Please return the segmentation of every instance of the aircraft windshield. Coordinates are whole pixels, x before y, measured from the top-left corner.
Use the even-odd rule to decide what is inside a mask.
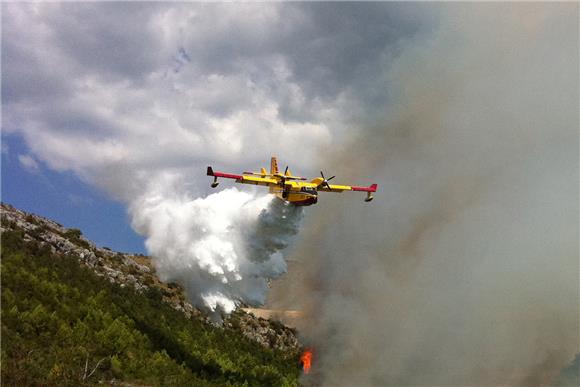
[[[301,191],[307,193],[314,195],[317,195],[317,190],[315,188],[311,187],[303,187],[302,186]]]

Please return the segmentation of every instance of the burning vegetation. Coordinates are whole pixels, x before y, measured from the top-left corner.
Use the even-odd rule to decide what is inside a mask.
[[[312,356],[313,355],[312,348],[306,348],[304,352],[302,354],[300,358],[300,361],[302,365],[303,370],[305,374],[309,374],[311,368]]]

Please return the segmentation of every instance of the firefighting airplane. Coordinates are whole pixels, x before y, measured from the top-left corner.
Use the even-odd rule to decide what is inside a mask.
[[[224,178],[235,179],[236,183],[267,186],[269,187],[269,192],[276,195],[279,198],[297,206],[307,206],[317,203],[318,191],[329,192],[358,191],[367,192],[366,202],[370,202],[373,198],[373,194],[377,189],[377,184],[373,184],[368,187],[340,185],[335,185],[327,183],[336,176],[326,179],[321,170],[321,177],[314,178],[310,182],[306,182],[307,178],[293,176],[287,166],[283,174],[279,172],[276,157],[271,157],[271,171],[268,174],[265,168],[261,168],[261,172],[245,172],[241,175],[232,174],[213,171],[211,166],[207,166],[207,175],[214,177],[211,187],[214,188],[218,186],[218,177]]]

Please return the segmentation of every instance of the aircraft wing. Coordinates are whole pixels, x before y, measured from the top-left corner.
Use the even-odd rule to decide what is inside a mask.
[[[377,188],[377,184],[373,184],[368,187],[357,186],[341,185],[333,184],[323,185],[319,185],[322,183],[322,179],[318,178],[311,183],[312,186],[317,187],[318,191],[333,192],[353,191],[376,192]]]
[[[378,186],[377,184],[373,184],[368,187],[358,186],[352,186],[350,187],[352,191],[360,191],[372,193],[377,191]]]
[[[278,185],[278,181],[276,179],[268,178],[267,177],[263,178],[258,176],[246,176],[244,175],[240,177],[242,178],[237,179],[236,182],[244,184],[260,185],[267,186]]]
[[[376,192],[377,188],[377,184],[373,184],[368,187],[356,186],[336,185],[330,184],[327,186],[325,185],[318,188],[319,191],[332,192],[355,191],[362,191],[367,193],[366,202],[370,202],[373,198],[373,192]]]
[[[330,189],[326,186],[321,186],[317,189],[320,191],[331,192],[340,192],[353,190],[351,186],[343,185],[329,184]]]
[[[212,167],[208,165],[207,172],[207,176],[214,176],[214,178],[224,178],[235,179],[237,183],[256,185],[261,185],[266,186],[277,185],[278,181],[275,179],[267,177],[263,177],[252,175],[242,175],[226,173],[215,171],[214,172]]]
[[[378,185],[373,183],[370,187],[354,186],[333,184],[329,184],[328,186],[320,184],[324,181],[320,178],[316,178],[311,182],[306,183],[289,181],[286,182],[285,185],[291,188],[298,189],[301,187],[308,187],[315,188],[319,191],[330,192],[357,191],[376,192]]]

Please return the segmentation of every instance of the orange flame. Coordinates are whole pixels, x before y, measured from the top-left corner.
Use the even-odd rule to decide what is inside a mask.
[[[300,358],[301,363],[302,363],[304,373],[307,374],[310,372],[312,357],[312,350],[308,347],[302,354]]]

